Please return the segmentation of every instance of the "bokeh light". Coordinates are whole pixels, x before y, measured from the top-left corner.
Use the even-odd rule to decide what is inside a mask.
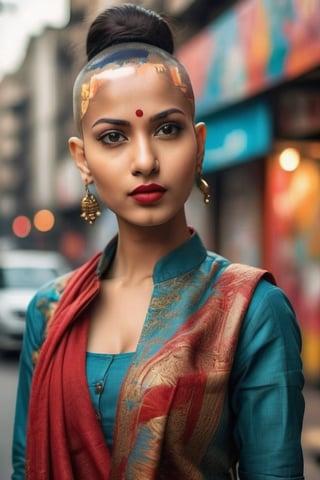
[[[55,218],[53,213],[49,210],[45,209],[41,209],[43,210],[40,210],[35,214],[33,219],[33,223],[36,229],[42,232],[46,232],[50,231],[53,227],[55,222]]]
[[[300,155],[298,151],[294,148],[285,148],[281,153],[279,157],[279,162],[282,169],[289,172],[296,170],[300,163]]]
[[[20,238],[26,238],[29,234],[31,230],[31,222],[29,218],[23,215],[19,215],[14,219],[12,225],[13,234]]]

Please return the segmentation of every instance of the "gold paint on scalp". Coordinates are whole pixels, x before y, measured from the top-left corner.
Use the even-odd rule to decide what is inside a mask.
[[[90,88],[88,83],[84,83],[81,87],[81,118],[84,116],[88,108],[90,96]]]
[[[162,73],[167,71],[167,68],[164,64],[160,63],[162,64],[156,63],[158,64],[154,64],[155,68],[157,72],[158,73]]]

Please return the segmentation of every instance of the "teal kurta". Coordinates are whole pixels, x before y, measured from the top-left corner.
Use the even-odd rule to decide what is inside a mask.
[[[234,461],[239,460],[239,476],[241,480],[303,480],[303,464],[300,440],[304,407],[302,394],[303,380],[300,356],[301,341],[299,329],[291,305],[281,290],[265,280],[260,280],[243,321],[229,382],[222,415],[213,439],[202,460],[201,473],[203,479],[221,479],[232,478],[227,471]],[[200,304],[197,299],[200,294],[202,303],[211,295],[214,282],[229,262],[220,256],[206,251],[197,235],[193,234],[185,244],[159,261],[154,270],[154,289],[152,301],[153,306],[165,288],[172,288],[173,282],[177,290],[171,292],[171,327],[174,334],[175,318],[179,316],[179,311],[189,311],[190,317],[196,313]],[[26,331],[21,355],[20,372],[13,445],[13,480],[22,480],[24,476],[25,442],[27,414],[31,381],[34,367],[31,360],[33,353],[39,349],[44,339],[46,321],[43,304],[57,302],[61,293],[53,283],[40,290],[30,304],[28,311]],[[106,441],[110,445],[117,403],[115,394],[112,401],[108,395],[108,387],[99,392],[91,385],[98,383],[96,365],[87,362],[87,378],[93,403],[96,409],[98,404],[101,417],[108,420],[103,428]],[[103,275],[111,261],[116,244],[112,241],[103,254],[98,274]],[[116,391],[120,386],[110,380],[116,377],[113,371],[113,377],[105,378],[105,385]],[[189,278],[200,279],[190,284],[179,280]],[[153,342],[152,347],[156,353],[160,346]],[[122,365],[120,379],[128,366]],[[135,356],[135,362],[139,360],[139,346]],[[149,340],[145,332],[144,344]],[[185,305],[193,298],[192,303]]]

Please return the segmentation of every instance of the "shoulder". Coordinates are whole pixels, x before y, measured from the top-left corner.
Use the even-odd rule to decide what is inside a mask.
[[[262,279],[257,285],[251,300],[246,317],[246,326],[253,329],[256,324],[256,328],[260,328],[265,325],[279,333],[281,332],[285,333],[286,329],[289,327],[298,332],[299,330],[295,313],[292,304],[282,289],[264,279]]]
[[[76,271],[71,271],[67,273],[42,286],[36,293],[31,301],[29,305],[29,310],[36,310],[48,321],[49,321],[61,297],[69,280]]]
[[[271,273],[264,269],[240,263],[235,263],[224,257],[212,251],[207,251],[205,258],[204,265],[206,265],[206,269],[211,269],[214,273],[214,281],[219,281],[220,289],[223,284],[226,294],[230,295],[231,292],[235,293],[246,294],[250,298],[252,297],[257,286],[263,279],[265,280],[264,285],[275,285],[275,279]]]
[[[281,369],[294,371],[298,372],[301,371],[301,360],[300,356],[301,348],[301,334],[297,319],[293,308],[288,298],[280,288],[262,279],[257,285],[251,300],[241,328],[238,346],[234,366],[236,371],[247,370],[253,362],[257,367],[259,364],[264,365],[263,370],[266,375],[268,371],[271,378],[279,374]]]
[[[32,359],[33,363],[36,363],[41,346],[47,334],[52,316],[54,312],[70,278],[71,278],[75,271],[70,271],[62,276],[58,277],[39,288],[29,303],[26,316],[26,323],[25,342],[27,342],[31,345],[33,345]]]
[[[287,323],[292,323],[297,327],[297,323],[294,310],[288,298],[282,289],[276,285],[276,281],[271,273],[264,269],[239,263],[234,263],[222,256],[208,250],[205,262],[216,271],[215,280],[223,281],[231,288],[231,283],[234,290],[241,292],[247,282],[251,282],[252,286],[250,299],[244,321],[244,328],[255,325],[259,328],[258,324],[263,323],[268,317],[269,321],[269,325],[273,323],[280,328]]]

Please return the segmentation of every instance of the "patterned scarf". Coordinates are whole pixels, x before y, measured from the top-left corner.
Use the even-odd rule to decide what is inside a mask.
[[[26,466],[26,480],[34,480],[73,479],[78,480],[107,478],[110,467],[110,454],[92,404],[85,376],[85,357],[88,327],[86,316],[81,314],[90,300],[99,292],[99,280],[96,274],[100,253],[73,274],[62,296],[54,315],[54,320],[51,324],[48,335],[42,347],[39,359],[35,369],[32,385],[28,418]]]

